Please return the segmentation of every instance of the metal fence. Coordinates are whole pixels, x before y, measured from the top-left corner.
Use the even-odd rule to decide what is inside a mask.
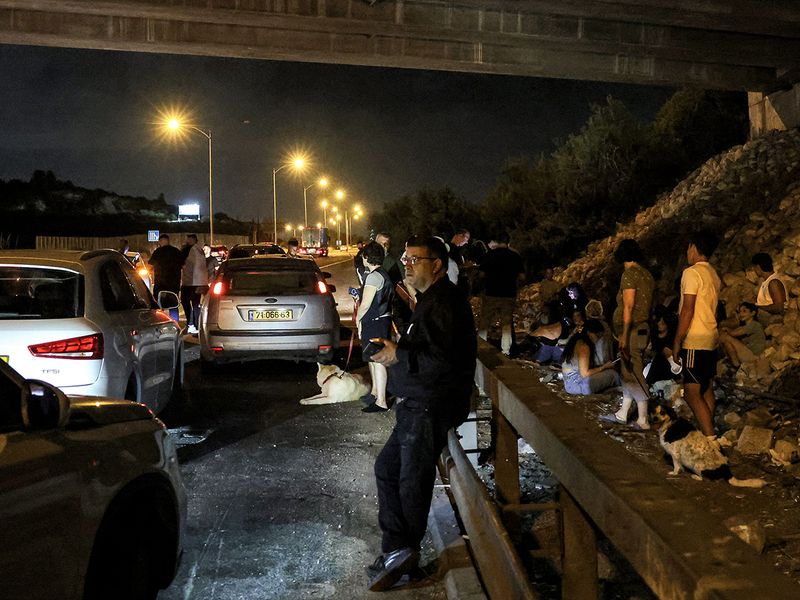
[[[781,573],[719,522],[707,509],[684,496],[662,476],[588,422],[581,411],[567,405],[527,371],[511,362],[485,342],[480,341],[476,384],[491,399],[495,450],[495,478],[498,506],[489,500],[471,465],[453,432],[442,464],[470,540],[478,567],[491,598],[506,600],[536,597],[516,556],[510,553],[520,513],[555,509],[560,517],[561,547],[557,561],[561,565],[562,597],[569,600],[598,598],[597,537],[604,536],[619,551],[660,599],[766,600],[800,598],[797,584]],[[521,504],[517,436],[529,443],[560,483],[559,502],[547,505]]]
[[[36,249],[65,250],[91,250],[109,248],[119,249],[121,239],[128,240],[130,249],[149,254],[157,247],[157,242],[148,242],[146,234],[132,234],[124,236],[104,237],[58,236],[36,236]],[[215,243],[227,246],[229,248],[237,244],[250,244],[250,237],[241,235],[224,235],[215,235]],[[172,245],[180,247],[185,243],[188,233],[173,233],[166,231],[161,231],[170,235],[170,241]],[[208,243],[203,234],[198,234],[198,239],[200,244]]]

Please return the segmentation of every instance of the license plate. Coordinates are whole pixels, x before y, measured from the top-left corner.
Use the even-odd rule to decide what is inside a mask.
[[[9,356],[7,355],[0,355],[0,361],[7,363],[9,362]]]
[[[262,321],[285,320],[291,320],[293,317],[293,309],[268,309],[264,310],[248,310],[248,321]]]

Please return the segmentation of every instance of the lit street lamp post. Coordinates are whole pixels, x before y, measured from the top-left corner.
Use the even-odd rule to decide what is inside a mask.
[[[307,199],[307,190],[315,185],[319,185],[321,187],[327,187],[328,183],[328,179],[325,177],[321,177],[318,181],[314,182],[303,188],[304,208],[304,226],[308,227]]]
[[[213,191],[212,168],[212,133],[210,129],[204,130],[192,125],[183,124],[176,118],[171,118],[167,123],[167,127],[172,131],[176,132],[183,128],[199,133],[208,139],[208,178],[209,200],[209,221],[210,229],[209,233],[210,239],[210,245],[214,245],[213,212]]]
[[[328,220],[327,215],[327,210],[328,204],[327,200],[323,199],[320,203],[320,205],[323,210],[323,220],[322,222],[327,224]]]
[[[273,215],[274,237],[273,242],[277,244],[278,239],[277,236],[277,205],[276,182],[276,174],[287,167],[293,166],[296,170],[301,171],[305,164],[305,159],[299,157],[290,162],[286,163],[277,168],[272,169],[273,204]]]

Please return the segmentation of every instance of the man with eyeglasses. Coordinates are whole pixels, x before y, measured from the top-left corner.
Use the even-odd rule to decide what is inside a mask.
[[[409,325],[396,343],[387,339],[379,340],[385,347],[371,358],[388,368],[388,390],[397,397],[395,427],[375,463],[379,505],[379,524],[382,531],[382,553],[368,569],[370,591],[387,590],[418,566],[420,545],[426,531],[438,458],[447,441],[447,432],[464,421],[468,414],[476,364],[477,344],[471,308],[465,295],[447,278],[448,252],[441,239],[416,237],[409,240],[403,262],[406,268],[406,277],[417,293],[417,303]]]

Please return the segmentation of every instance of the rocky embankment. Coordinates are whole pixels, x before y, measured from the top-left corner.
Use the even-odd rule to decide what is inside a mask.
[[[673,293],[675,283],[686,264],[685,255],[688,233],[700,227],[710,229],[720,237],[721,243],[712,261],[723,280],[721,295],[730,316],[742,300],[754,301],[759,282],[749,269],[751,255],[767,251],[772,257],[777,271],[784,275],[789,296],[789,309],[782,324],[768,326],[769,346],[757,362],[744,365],[735,375],[738,385],[794,398],[800,398],[800,131],[776,132],[734,148],[709,160],[630,222],[618,226],[616,234],[591,244],[582,256],[557,273],[556,280],[563,285],[577,280],[590,296],[603,302],[606,316],[611,314],[622,268],[613,261],[613,252],[620,240],[630,237],[638,241],[658,282],[659,294],[663,298]],[[539,285],[534,284],[522,290],[519,314],[533,321],[540,308]]]

